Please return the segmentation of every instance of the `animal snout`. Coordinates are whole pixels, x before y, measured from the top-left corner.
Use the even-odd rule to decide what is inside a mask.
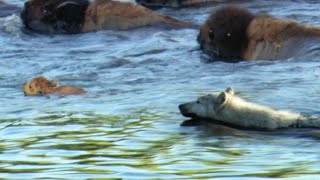
[[[189,107],[188,104],[189,103],[184,103],[186,104],[181,104],[179,105],[179,109],[182,115],[189,117],[193,116],[188,107]]]
[[[184,103],[186,104],[181,104],[179,105],[179,109],[182,115],[186,117],[190,117],[193,118],[198,116],[193,112],[190,110],[190,103]]]
[[[185,112],[187,112],[187,110],[185,106],[185,104],[180,104],[179,107],[180,112],[183,114]]]

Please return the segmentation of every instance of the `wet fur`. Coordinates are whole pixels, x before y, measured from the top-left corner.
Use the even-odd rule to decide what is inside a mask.
[[[175,8],[180,7],[197,6],[207,5],[212,3],[216,3],[219,1],[215,0],[136,0],[136,2],[140,4],[149,8],[153,8],[168,7],[173,7]]]
[[[40,96],[54,93],[59,95],[63,95],[80,94],[86,93],[86,91],[80,88],[79,88],[72,86],[58,86],[58,81],[50,81],[45,78],[46,77],[39,76],[41,77],[37,77],[28,82],[26,82],[23,86],[23,91],[25,95],[34,96]]]
[[[60,7],[60,5],[67,1],[63,0],[53,0],[55,1],[50,1],[46,4],[45,9],[46,12],[41,20],[47,24],[51,25],[52,26],[58,31],[68,33],[77,33],[81,32],[81,28],[84,23],[86,10],[88,8],[89,2],[90,1],[84,0],[69,0],[66,2],[74,2],[78,4],[76,5],[71,3],[71,4]]]
[[[153,9],[155,9],[163,7],[170,7],[174,8],[189,7],[193,7],[210,5],[215,3],[228,2],[239,2],[239,0],[136,0],[136,2],[146,7]],[[243,1],[245,0],[241,0]]]
[[[173,28],[177,28],[196,27],[193,23],[181,21],[165,15],[158,14],[150,10],[139,5],[127,2],[120,2],[109,0],[96,0],[90,3],[86,0],[39,0],[31,0],[26,2],[23,10],[21,16],[26,27],[41,33],[76,33],[110,29],[108,30],[124,30],[147,26],[163,25],[164,27]],[[73,4],[76,3],[81,4],[77,6]]]
[[[223,92],[211,94],[204,96],[200,97],[197,101],[183,104],[179,105],[180,112],[186,117],[190,117],[193,119],[181,124],[184,125],[192,125],[196,123],[192,121],[204,119],[210,121],[220,124],[227,125],[233,127],[237,127],[249,129],[271,129],[295,127],[320,127],[320,117],[307,117],[300,115],[300,114],[282,110],[276,110],[269,107],[249,102],[239,97],[234,95],[234,92],[232,88],[229,88]]]
[[[255,15],[245,9],[231,6],[218,9],[214,13],[210,15],[206,22],[201,27],[198,37],[198,41],[201,48],[215,60],[222,60],[230,62],[235,62],[243,60],[255,60],[264,59],[269,60],[284,59],[292,57],[298,54],[307,47],[308,43],[312,43],[320,37],[320,28],[301,24],[292,20],[284,19],[278,19],[268,15]]]

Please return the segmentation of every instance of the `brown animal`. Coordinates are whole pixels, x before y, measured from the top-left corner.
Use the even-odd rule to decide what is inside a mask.
[[[287,19],[278,19],[268,15],[254,15],[245,9],[237,7],[224,7],[215,11],[200,28],[200,32],[198,36],[198,41],[202,49],[216,60],[222,60],[230,62],[245,60],[267,60],[286,59],[300,54],[306,51],[312,44],[316,42],[320,36],[320,28],[301,24],[295,21]]]
[[[194,7],[211,5],[217,3],[223,3],[244,1],[246,0],[136,0],[136,2],[146,7],[153,9],[155,9],[163,7],[179,8],[190,7]]]
[[[193,23],[181,21],[165,15],[161,15],[139,5],[127,2],[120,2],[109,0],[97,0],[90,2],[87,0],[30,0],[25,3],[23,11],[21,13],[21,17],[26,27],[33,30],[43,33],[77,33],[109,29],[110,30],[124,30],[147,26],[163,25],[164,27],[171,28],[175,28],[196,27]]]
[[[23,86],[23,91],[25,95],[34,96],[40,96],[50,94],[67,95],[77,94],[81,94],[86,93],[86,91],[80,88],[72,86],[58,86],[58,81],[50,81],[45,78],[45,77],[40,76],[38,77],[37,77],[28,82],[26,82]]]
[[[167,7],[172,7],[176,8],[181,7],[198,6],[207,5],[214,3],[228,1],[226,0],[136,0],[136,2],[142,5],[150,8]]]
[[[0,1],[0,17],[4,17],[14,14],[19,14],[21,10],[21,8],[15,5],[4,3],[6,2]]]

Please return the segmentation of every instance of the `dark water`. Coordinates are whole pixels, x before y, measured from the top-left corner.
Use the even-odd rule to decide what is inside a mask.
[[[210,179],[214,178],[229,179],[257,179],[270,177],[296,179],[320,179],[320,173],[320,130],[314,129],[267,132],[238,131],[217,127],[180,127],[179,125],[185,118],[180,115],[177,108],[178,104],[193,100],[197,97],[209,93],[223,90],[231,85],[238,94],[252,101],[283,109],[315,115],[320,115],[320,51],[315,51],[296,58],[280,61],[261,61],[230,64],[221,62],[205,63],[196,41],[197,30],[161,30],[154,28],[143,28],[131,31],[103,31],[84,34],[48,36],[20,32],[21,24],[17,15],[0,19],[0,178],[7,179],[97,179],[101,178],[116,179]],[[239,4],[255,12],[265,12],[281,18],[293,18],[300,22],[320,25],[320,2],[316,1],[252,1]],[[91,92],[85,95],[61,97],[54,96],[40,97],[24,97],[21,89],[22,83],[40,75],[59,80],[61,84],[80,86]],[[202,23],[212,10],[220,5],[209,7],[176,10],[164,9],[158,11],[177,17]],[[10,1],[22,6],[23,1]]]

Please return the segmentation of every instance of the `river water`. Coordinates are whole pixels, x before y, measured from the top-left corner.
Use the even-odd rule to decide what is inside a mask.
[[[20,19],[16,15],[0,19],[0,178],[7,179],[145,179],[255,179],[272,177],[294,179],[320,179],[320,129],[298,129],[269,132],[243,131],[211,126],[201,127],[180,127],[180,123],[187,119],[181,116],[177,107],[181,103],[191,101],[202,95],[223,90],[229,86],[233,87],[237,94],[251,101],[283,109],[314,115],[320,115],[320,51],[316,51],[291,59],[275,61],[260,61],[235,63],[213,62],[209,63],[204,59],[196,40],[198,31],[193,29],[173,30],[166,30],[154,28],[143,28],[127,31],[104,31],[73,35],[43,35],[22,32]],[[268,13],[280,18],[292,18],[300,22],[316,25],[320,24],[320,4],[315,1],[286,1],[268,0],[237,3],[255,12]],[[61,97],[57,96],[33,97],[24,96],[21,89],[24,82],[40,75],[59,80],[61,84],[81,86],[90,92],[84,95]],[[224,4],[217,4],[210,7],[179,9],[162,9],[157,11],[182,19],[203,23],[212,10]],[[23,0],[9,1],[22,6]]]

